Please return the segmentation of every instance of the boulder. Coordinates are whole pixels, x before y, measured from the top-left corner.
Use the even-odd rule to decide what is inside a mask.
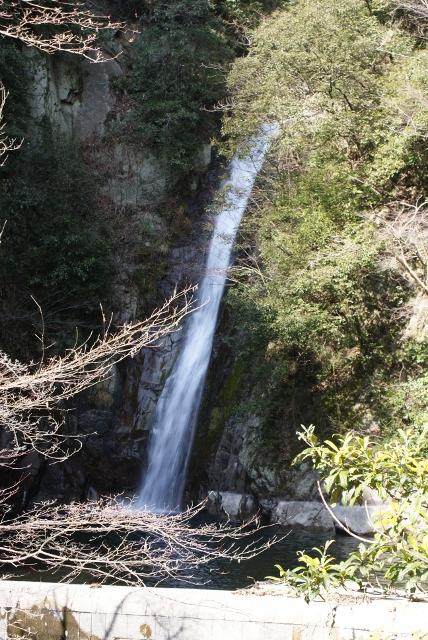
[[[285,527],[290,527],[313,531],[324,531],[334,533],[334,520],[322,503],[317,502],[289,501],[279,500],[274,510],[271,514],[271,521]]]
[[[283,527],[323,532],[333,535],[336,530],[349,531],[361,536],[371,536],[375,531],[377,517],[389,507],[384,504],[345,506],[337,505],[331,509],[337,520],[332,515],[325,507],[322,502],[312,501],[292,501],[273,497],[261,499],[259,504],[252,494],[227,491],[209,491],[207,509],[213,515],[234,521],[242,521],[250,517],[260,509],[263,514],[270,519],[272,524],[277,524]]]
[[[348,506],[336,506],[332,509],[335,515],[344,525],[350,531],[358,535],[364,536],[373,534],[375,530],[377,517],[388,508],[387,505],[378,504],[376,505],[372,505],[362,506],[358,505],[350,507]],[[336,528],[341,529],[340,525],[336,522]]]
[[[257,512],[257,505],[253,495],[226,491],[210,491],[208,494],[208,499],[207,510],[212,514],[228,520],[237,521],[242,521],[249,518]]]
[[[309,501],[290,501],[278,499],[277,502],[268,503],[262,500],[262,506],[266,512],[270,510],[271,521],[285,527],[290,527],[313,531],[328,531],[333,533],[335,529],[344,531],[348,530],[355,534],[363,536],[372,535],[375,531],[377,517],[389,507],[384,504],[345,506],[337,505],[331,509],[337,519],[337,521],[321,502]]]

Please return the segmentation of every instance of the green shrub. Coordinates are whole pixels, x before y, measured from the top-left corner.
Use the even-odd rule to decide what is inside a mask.
[[[2,250],[0,256],[0,276],[2,285],[4,314],[21,318],[23,326],[18,319],[10,333],[16,337],[15,331],[26,327],[25,318],[33,323],[39,314],[32,297],[39,303],[45,315],[46,329],[51,337],[68,331],[77,324],[90,325],[94,312],[99,313],[99,303],[106,300],[108,293],[109,248],[108,231],[97,222],[95,194],[96,184],[76,150],[67,143],[55,138],[47,131],[36,147],[27,143],[11,157],[3,169],[0,184],[1,224],[6,224],[2,240]]]
[[[221,20],[217,17],[209,0],[171,0],[153,5],[145,20],[144,29],[134,46],[131,70],[124,80],[123,86],[130,98],[130,110],[125,119],[126,129],[130,140],[140,140],[159,150],[173,167],[185,171],[189,169],[202,142],[206,142],[213,130],[213,117],[208,110],[224,96],[225,88],[224,72],[221,67],[230,57],[231,53]]]
[[[369,488],[377,491],[381,499],[388,503],[388,507],[374,519],[375,533],[372,541],[367,539],[344,562],[336,563],[327,552],[332,540],[322,550],[315,549],[316,555],[299,554],[303,566],[291,571],[284,571],[281,566],[279,579],[287,583],[307,600],[349,583],[360,588],[374,586],[391,590],[404,589],[409,597],[425,590],[428,579],[428,425],[421,429],[415,426],[406,430],[400,430],[395,437],[382,443],[373,442],[369,438],[350,433],[333,441],[327,440],[320,444],[312,426],[303,430],[300,435],[307,447],[295,460],[296,465],[309,459],[320,474],[326,490],[332,501],[352,505],[362,501],[363,491]]]
[[[236,350],[253,353],[254,369],[247,374],[253,385],[263,379],[257,412],[264,418],[266,442],[291,442],[299,420],[318,422],[323,434],[375,424],[389,434],[409,424],[409,398],[421,397],[410,419],[420,425],[426,412],[426,381],[417,363],[406,356],[402,334],[406,319],[403,307],[414,292],[391,258],[393,250],[372,220],[384,219],[390,202],[425,198],[427,156],[426,49],[396,21],[390,2],[355,0],[301,0],[271,15],[253,32],[248,56],[236,60],[227,81],[234,107],[223,119],[223,128],[231,147],[256,131],[262,122],[278,121],[282,126],[255,195],[256,203],[243,229],[243,261],[252,268],[235,272],[240,282],[227,299],[242,328],[236,335]]]

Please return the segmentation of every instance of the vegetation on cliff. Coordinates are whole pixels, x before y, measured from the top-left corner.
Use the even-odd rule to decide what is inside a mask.
[[[428,60],[426,48],[427,7],[425,2],[300,0],[264,21],[254,34],[248,56],[237,61],[228,78],[233,105],[224,117],[224,131],[231,143],[247,138],[267,121],[280,123],[280,131],[244,232],[242,257],[234,271],[239,284],[227,298],[233,314],[243,318],[248,331],[237,336],[238,350],[245,346],[257,364],[248,376],[263,397],[248,407],[265,421],[259,444],[260,456],[268,456],[273,466],[283,464],[283,478],[287,478],[286,460],[291,460],[300,423],[317,424],[299,434],[307,448],[294,460],[297,465],[310,461],[324,482],[322,486],[333,502],[362,503],[365,489],[375,490],[390,506],[374,523],[376,532],[373,540],[364,540],[346,562],[336,563],[328,552],[331,542],[311,555],[302,551],[298,570],[280,569],[280,578],[308,599],[337,586],[377,584],[379,579],[389,588],[404,587],[409,595],[424,589],[428,576],[427,515],[428,508],[427,451],[428,389],[426,371],[428,360],[428,207],[427,202]],[[341,434],[322,443],[315,434]],[[306,405],[300,401],[305,394],[313,400]]]
[[[50,336],[56,336],[57,341],[72,341],[76,324],[85,329],[92,328],[96,316],[100,317],[99,304],[108,300],[110,259],[109,252],[108,231],[96,215],[96,183],[75,148],[67,141],[59,142],[48,130],[36,144],[24,143],[18,154],[14,154],[2,170],[0,193],[1,224],[4,228],[0,269],[2,300],[1,342],[12,352],[27,356],[25,340],[18,351],[15,344],[25,332],[33,333],[43,328],[38,305],[43,313],[43,320]]]
[[[202,144],[207,142],[218,130],[219,119],[214,107],[227,95],[227,69],[234,56],[242,52],[242,40],[247,29],[258,21],[268,10],[285,3],[281,0],[259,2],[240,0],[172,0],[168,2],[128,3],[127,10],[139,19],[142,29],[141,35],[136,40],[131,53],[131,69],[120,85],[126,96],[127,107],[119,129],[126,138],[148,144],[162,154],[176,171],[185,172],[191,169]]]
[[[264,420],[259,452],[273,463],[290,460],[297,445],[294,433],[300,424],[317,424],[321,434],[354,429],[390,434],[413,421],[420,425],[426,418],[426,377],[424,373],[428,355],[426,327],[427,150],[426,137],[428,118],[426,97],[428,60],[420,22],[415,30],[412,15],[392,2],[301,0],[265,19],[252,35],[248,56],[236,60],[228,80],[232,103],[224,118],[224,132],[231,145],[249,136],[267,121],[280,123],[280,131],[243,232],[241,258],[233,272],[240,282],[226,298],[241,327],[236,336],[236,349],[252,354],[253,366],[248,374],[256,391],[247,408]]]
[[[31,336],[41,329],[40,312],[32,297],[38,301],[44,312],[46,334],[61,347],[77,325],[84,331],[100,323],[99,302],[107,309],[121,305],[112,300],[115,241],[124,242],[117,212],[110,211],[103,193],[105,177],[88,157],[92,153],[85,145],[77,144],[72,132],[60,131],[49,114],[40,121],[34,119],[32,104],[51,100],[51,96],[39,95],[37,65],[42,65],[42,58],[33,60],[24,47],[32,42],[35,32],[29,25],[20,40],[20,12],[29,9],[25,3],[14,11],[0,35],[0,78],[8,92],[3,114],[8,139],[24,140],[21,148],[0,171],[1,224],[6,220],[0,263],[0,275],[3,294],[0,331],[3,345],[16,354],[27,357],[35,347]],[[120,113],[107,124],[108,134],[103,151],[105,164],[109,161],[109,148],[122,143],[152,152],[161,167],[166,164],[168,202],[152,202],[139,227],[131,211],[124,211],[135,244],[125,257],[131,264],[133,286],[138,289],[142,310],[152,309],[158,284],[164,275],[169,240],[183,232],[189,222],[184,212],[192,168],[201,164],[201,149],[219,129],[219,118],[211,108],[225,96],[227,68],[239,48],[246,29],[256,24],[264,13],[280,5],[282,1],[210,0],[172,0],[167,2],[112,1],[111,6],[118,20],[128,20],[140,33],[133,33],[133,43],[119,58],[125,73],[115,84]],[[79,59],[69,54],[74,52],[89,55],[94,43],[89,29],[82,32],[79,25],[86,15],[76,13],[70,27],[51,11],[36,30],[43,51],[49,52],[49,34],[66,37],[68,57],[60,72],[65,74],[67,65],[77,69],[73,95],[65,107],[73,111],[73,99],[79,100],[83,82]],[[106,48],[114,47],[112,32],[102,31]],[[100,17],[96,24],[104,28],[110,22]],[[68,101],[67,96],[54,96],[54,100]]]
[[[160,150],[177,169],[190,170],[202,143],[209,140],[213,119],[209,112],[213,105],[224,96],[224,73],[221,67],[231,55],[221,22],[207,0],[181,0],[173,3],[157,3],[142,18],[144,25],[143,33],[134,46],[132,68],[122,82],[131,102],[131,107],[126,120],[128,134]]]
[[[0,327],[1,344],[9,353],[28,358],[34,353],[33,334],[44,329],[50,340],[55,337],[60,347],[74,340],[73,334],[78,324],[85,332],[100,320],[99,304],[108,300],[110,275],[109,232],[98,214],[97,181],[89,172],[82,153],[74,141],[54,128],[48,117],[36,122],[31,114],[31,90],[34,72],[20,43],[7,40],[0,42],[0,79],[7,88],[7,99],[4,106],[5,133],[18,146],[0,167],[0,223],[3,230],[0,263],[0,279],[2,293]]]

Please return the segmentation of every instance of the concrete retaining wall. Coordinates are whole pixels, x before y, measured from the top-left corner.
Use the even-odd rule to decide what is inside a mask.
[[[146,589],[108,586],[100,587],[9,581],[0,581],[0,638],[6,640],[13,638],[31,638],[35,640],[295,640],[323,640],[327,639],[360,640],[428,640],[428,603],[410,603],[398,600],[380,600],[350,604],[317,601],[308,605],[301,599],[286,597],[277,591],[270,595],[261,595],[224,591],[185,589]]]

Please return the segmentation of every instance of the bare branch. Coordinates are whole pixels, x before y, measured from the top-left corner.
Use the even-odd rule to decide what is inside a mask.
[[[159,339],[171,331],[178,330],[181,322],[190,311],[192,288],[176,293],[147,319],[133,324],[124,325],[115,332],[111,331],[110,324],[106,326],[103,335],[92,341],[92,337],[61,355],[49,359],[44,362],[24,364],[10,359],[4,352],[0,352],[0,430],[9,437],[0,453],[0,466],[16,466],[25,454],[33,450],[47,457],[63,460],[81,447],[79,436],[61,435],[62,418],[51,412],[75,395],[96,384],[110,375],[112,368],[126,358],[134,356],[144,347],[155,346]]]
[[[206,524],[197,528],[191,523],[204,506],[204,503],[177,514],[157,514],[136,510],[131,500],[125,503],[114,497],[94,502],[60,505],[42,504],[10,520],[5,518],[0,524],[0,561],[5,568],[17,567],[55,572],[62,581],[68,581],[84,574],[101,583],[106,581],[123,584],[142,585],[148,580],[159,582],[167,578],[195,583],[197,568],[221,560],[230,562],[249,559],[278,542],[278,537],[263,540],[254,536],[254,527],[259,526],[256,517],[240,527],[228,524]]]
[[[397,9],[404,10],[409,13],[415,17],[423,19],[428,19],[428,0],[395,0],[394,4],[396,5]]]
[[[421,38],[426,39],[426,36],[428,24],[428,0],[394,0],[394,6],[399,15],[404,14],[416,32]]]
[[[387,210],[381,214],[376,214],[374,218],[382,233],[387,239],[392,240],[393,253],[412,281],[424,294],[428,296],[428,203],[419,199],[415,203],[403,202],[394,202],[389,204]]]
[[[84,2],[77,1],[43,0],[14,0],[7,2],[3,0],[0,3],[0,37],[5,37],[17,40],[30,47],[34,47],[47,54],[62,51],[86,57],[92,61],[97,62],[107,59],[99,47],[100,32],[107,30],[117,30],[123,26],[119,23],[112,22],[108,17],[94,13],[85,7]]]
[[[17,150],[21,145],[21,141],[19,141],[6,135],[4,131],[6,125],[3,121],[3,112],[5,104],[8,94],[2,82],[0,80],[0,166],[3,166],[7,160],[8,154],[11,151]]]
[[[330,515],[333,519],[340,527],[342,529],[348,534],[355,539],[364,543],[370,544],[374,543],[372,539],[364,538],[356,534],[351,530],[340,520],[338,518],[324,497],[320,482],[317,481],[318,492],[320,496],[324,506]]]

